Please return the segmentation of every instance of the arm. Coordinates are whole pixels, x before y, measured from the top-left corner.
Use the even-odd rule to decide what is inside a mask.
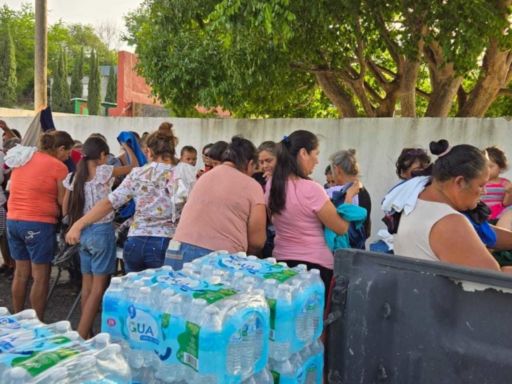
[[[65,193],[62,206],[62,212],[63,216],[66,216],[68,214],[69,202],[71,194],[71,192],[68,188],[67,190],[66,188]]]
[[[432,228],[429,239],[430,245],[436,256],[443,262],[469,267],[500,271],[499,265],[486,248],[469,222],[464,216],[454,214],[445,217],[438,221]]]
[[[63,206],[64,198],[66,190],[66,189],[63,184],[63,180],[59,180],[58,182],[57,180],[58,196],[58,204],[61,206]]]
[[[122,167],[114,168],[113,173],[113,177],[123,176],[129,174],[133,168],[139,167],[139,163],[138,160],[133,151],[126,143],[122,143],[122,147],[124,148],[125,152],[125,156],[127,156],[129,160],[129,165],[124,166]]]
[[[114,211],[114,207],[110,201],[109,198],[105,198],[95,205],[93,209],[90,211],[73,225],[68,232],[66,236],[66,242],[71,245],[76,244],[80,242],[80,238],[81,232],[84,228],[93,224],[106,216],[110,213]]]
[[[505,179],[503,184],[505,189],[505,195],[502,204],[507,207],[512,205],[512,183],[508,180]]]
[[[507,209],[506,211],[499,220],[496,226],[496,227],[501,228],[508,230],[512,230],[512,211],[511,209]],[[494,228],[496,232],[496,230],[498,228]]]
[[[325,204],[321,210],[317,214],[317,216],[324,226],[325,226],[334,232],[338,235],[344,235],[348,231],[349,227],[349,222],[341,218],[336,209],[333,203],[329,199]]]
[[[263,204],[259,204],[252,207],[248,223],[248,254],[255,255],[259,254],[259,253],[265,244],[266,238],[266,206]]]
[[[0,121],[0,130],[1,128],[4,132],[6,136],[6,139],[15,138],[17,137],[7,125],[5,121],[1,120]]]

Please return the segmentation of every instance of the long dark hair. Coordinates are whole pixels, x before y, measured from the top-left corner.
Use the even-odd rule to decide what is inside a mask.
[[[82,217],[85,204],[85,194],[84,190],[85,184],[90,175],[89,174],[88,162],[99,160],[102,154],[108,155],[110,152],[107,143],[102,139],[98,137],[89,137],[83,145],[82,152],[83,157],[79,163],[78,162],[77,170],[72,180],[73,188],[69,202],[68,211],[71,226]]]
[[[38,150],[51,155],[55,155],[60,147],[65,147],[66,151],[72,149],[74,145],[74,142],[72,138],[67,132],[61,131],[53,131],[41,134],[39,138],[38,146]]]
[[[301,149],[305,149],[309,154],[318,147],[318,138],[312,133],[308,131],[300,130],[292,133],[289,137],[287,135],[277,146],[277,159],[272,178],[272,184],[269,199],[269,208],[272,214],[279,214],[285,208],[286,200],[286,182],[290,176],[295,176],[304,179],[308,179],[308,175],[304,174],[298,163],[297,158]]]
[[[248,168],[249,164],[251,160],[255,163],[257,163],[258,157],[258,152],[255,146],[251,141],[240,136],[233,136],[232,139],[223,155],[222,160],[224,162],[229,162],[233,163],[238,170],[242,172],[246,172]]]

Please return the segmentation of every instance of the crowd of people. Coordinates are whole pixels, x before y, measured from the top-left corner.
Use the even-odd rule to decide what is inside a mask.
[[[85,339],[90,336],[93,323],[111,276],[117,272],[116,248],[126,231],[122,256],[125,274],[168,265],[178,270],[188,263],[213,251],[243,252],[260,257],[273,257],[291,267],[302,265],[309,269],[318,269],[327,288],[331,285],[335,251],[340,248],[365,248],[372,233],[372,198],[360,179],[360,169],[354,148],[331,153],[324,186],[309,178],[319,162],[320,145],[316,135],[307,131],[295,131],[278,142],[265,141],[258,146],[241,136],[205,145],[201,153],[205,168],[197,170],[198,151],[190,145],[182,146],[178,154],[179,141],[168,122],[151,133],[123,132],[118,139],[122,147],[122,155],[114,156],[103,134],[93,134],[83,143],[73,139],[67,132],[52,130],[41,135],[37,148],[20,146],[21,135],[0,120],[0,128],[4,131],[0,199],[0,218],[7,229],[0,239],[0,247],[4,262],[0,271],[8,276],[14,274],[12,291],[15,312],[23,310],[30,278],[34,280],[29,300],[41,320],[44,315],[52,262],[56,252],[56,237],[59,230],[65,232],[67,243],[79,252],[82,277],[82,315],[78,331]],[[500,261],[493,252],[512,249],[512,183],[500,176],[509,167],[505,153],[496,146],[482,150],[469,145],[450,146],[445,140],[430,143],[430,153],[438,158],[433,162],[427,151],[421,148],[404,148],[396,163],[396,174],[400,182],[384,198],[382,205],[389,231],[394,237],[394,254],[493,270],[508,271],[508,264]],[[68,167],[70,157],[74,164]]]

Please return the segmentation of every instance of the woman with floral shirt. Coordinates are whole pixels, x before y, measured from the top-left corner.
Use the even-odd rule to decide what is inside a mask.
[[[105,199],[100,202],[87,214],[74,224],[68,232],[66,239],[69,244],[75,244],[79,242],[81,231],[87,227],[133,199],[136,204],[136,209],[133,223],[130,228],[127,241],[124,246],[123,258],[126,272],[138,272],[150,268],[158,268],[163,265],[167,248],[170,240],[174,234],[181,211],[195,182],[195,169],[190,165],[183,163],[175,165],[175,149],[178,140],[172,131],[158,131],[151,134],[147,140],[148,155],[150,163],[141,168],[134,168],[118,188]]]

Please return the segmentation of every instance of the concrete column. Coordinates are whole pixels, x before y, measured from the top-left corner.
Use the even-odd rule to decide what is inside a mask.
[[[34,91],[34,107],[37,112],[47,106],[47,0],[35,0],[35,68]]]

